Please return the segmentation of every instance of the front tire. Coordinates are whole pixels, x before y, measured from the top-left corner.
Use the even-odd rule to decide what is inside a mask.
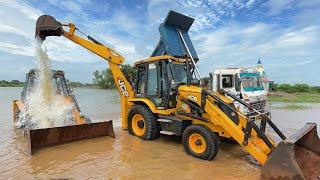
[[[140,137],[141,139],[148,140],[152,140],[158,138],[160,134],[160,125],[157,121],[157,120],[153,113],[152,113],[148,107],[141,105],[134,105],[131,109],[128,116],[128,129],[130,134]]]
[[[189,125],[184,131],[182,137],[182,142],[185,150],[188,154],[200,159],[209,160],[209,161],[213,159],[217,155],[219,148],[219,139],[217,135],[209,129],[201,125]]]

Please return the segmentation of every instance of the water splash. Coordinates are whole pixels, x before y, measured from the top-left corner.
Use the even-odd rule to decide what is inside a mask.
[[[72,111],[74,107],[73,104],[68,102],[64,96],[56,94],[54,87],[54,83],[52,75],[50,60],[45,49],[42,48],[42,41],[40,38],[36,38],[35,48],[36,52],[38,70],[36,72],[36,76],[34,84],[33,89],[27,93],[26,100],[26,109],[20,113],[19,120],[17,123],[17,127],[28,127],[33,129],[54,127],[70,125],[74,124]]]
[[[45,49],[42,48],[42,41],[41,39],[37,37],[36,40],[36,48],[37,65],[39,70],[37,76],[38,77],[39,77],[38,87],[37,87],[40,91],[44,105],[49,106],[53,96],[52,78],[50,60]]]

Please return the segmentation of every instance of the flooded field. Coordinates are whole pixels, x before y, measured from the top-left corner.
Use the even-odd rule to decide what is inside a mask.
[[[75,89],[74,91],[82,111],[86,115],[94,121],[101,121],[109,119],[113,119],[115,128],[116,138],[105,137],[96,139],[80,141],[58,146],[46,148],[39,151],[31,157],[25,154],[21,145],[22,141],[13,129],[12,120],[11,100],[20,98],[20,92],[22,88],[0,88],[0,179],[5,179],[10,178],[14,179],[47,178],[61,178],[88,179],[92,178],[129,179],[210,179],[220,179],[224,178],[229,179],[259,179],[260,173],[260,168],[250,164],[246,159],[247,153],[242,150],[238,145],[222,143],[220,151],[214,161],[205,161],[193,158],[184,152],[180,139],[162,135],[160,138],[154,141],[143,141],[135,137],[128,135],[128,132],[120,130],[120,108],[118,95],[116,91],[89,89]],[[292,133],[304,125],[306,121],[315,122],[320,126],[320,104],[312,104],[310,109],[293,111],[281,109],[272,109],[272,118],[277,125],[287,135]]]

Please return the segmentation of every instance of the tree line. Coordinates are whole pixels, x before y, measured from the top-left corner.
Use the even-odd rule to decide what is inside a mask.
[[[22,82],[18,80],[7,81],[5,80],[1,80],[0,83],[0,87],[22,87],[24,86],[24,82]]]
[[[8,80],[6,80],[0,80],[0,87],[23,87],[25,84],[26,83],[18,80],[6,81]],[[90,83],[72,82],[68,80],[67,81],[67,82],[69,86],[74,88],[75,87],[98,87],[94,84]]]
[[[311,86],[307,84],[293,84],[295,85],[287,84],[276,84],[271,87],[272,91],[284,92],[289,93],[309,92],[315,92],[320,93],[320,86]]]
[[[95,71],[93,74],[93,84],[91,83],[72,82],[67,80],[67,84],[68,83],[70,87],[86,87],[93,88],[112,89],[116,88],[111,70],[108,67],[106,70],[100,71]],[[311,86],[307,84],[272,84],[270,88],[273,91],[290,93],[307,92],[315,92],[320,93],[320,86]],[[120,68],[127,80],[129,80],[131,83],[135,81],[136,76],[137,72],[135,68],[129,64],[125,64],[120,66]],[[0,87],[23,87],[25,83],[18,80],[7,81],[5,80],[0,80]],[[204,84],[208,84],[209,81],[209,77],[205,77],[201,80]]]

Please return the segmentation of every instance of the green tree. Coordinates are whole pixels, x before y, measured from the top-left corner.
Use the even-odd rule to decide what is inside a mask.
[[[1,80],[0,82],[0,86],[3,87],[7,87],[9,84],[9,82],[5,80]]]
[[[307,84],[295,84],[293,87],[294,91],[297,92],[309,92],[310,90],[310,86]]]
[[[289,84],[281,84],[277,86],[277,91],[280,91],[290,93],[294,93],[294,88]]]
[[[5,81],[7,80],[1,80],[0,83],[0,87],[20,87],[24,86],[24,82],[20,82],[19,80]]]
[[[313,86],[315,87],[311,87],[311,91],[320,93],[320,86]]]
[[[273,83],[275,82],[270,82],[272,83],[269,83],[269,87],[270,91],[277,91],[278,85],[278,84]]]
[[[116,87],[116,86],[114,82],[113,76],[111,71],[110,68],[105,69],[107,70],[99,71],[95,71],[93,74],[93,80],[94,84],[101,88],[106,89],[112,89]],[[130,82],[134,82],[136,77],[136,69],[130,65],[129,64],[125,64],[120,67],[120,68],[123,73],[128,81]]]
[[[210,77],[203,77],[201,81],[202,81],[202,84],[206,87],[208,87],[210,82]]]

